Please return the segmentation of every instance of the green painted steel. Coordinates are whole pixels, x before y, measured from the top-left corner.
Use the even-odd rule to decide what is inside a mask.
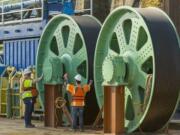
[[[43,73],[45,78],[37,85],[40,92],[41,103],[43,107],[44,97],[44,84],[62,84],[63,82],[62,78],[64,73],[68,73],[69,83],[75,83],[74,76],[77,74],[81,74],[82,78],[82,83],[87,83],[89,79],[93,79],[93,64],[95,47],[97,39],[101,26],[101,25],[97,19],[91,16],[68,16],[63,14],[54,17],[48,24],[45,29],[40,40],[37,57],[37,62],[36,66],[37,70],[37,76],[39,76]],[[98,106],[95,99],[95,92],[91,91],[87,96],[87,104],[85,110],[86,111],[88,110],[89,106],[93,107],[94,105],[94,110],[98,110]]]
[[[170,119],[175,109],[178,100],[179,90],[178,82],[180,79],[177,75],[180,73],[179,54],[179,43],[177,33],[173,24],[167,15],[157,8],[135,9],[128,7],[122,7],[115,10],[108,16],[103,25],[97,42],[94,64],[94,71],[95,89],[99,107],[103,107],[103,89],[102,84],[109,85],[119,85],[123,83],[126,83],[125,92],[125,122],[126,132],[130,133],[141,127],[143,131],[154,131],[163,127]],[[165,68],[168,64],[172,67]],[[166,97],[169,101],[164,101]],[[167,94],[171,91],[172,95]],[[147,83],[150,86],[147,88]]]
[[[111,56],[107,56],[109,57],[106,57],[102,65],[102,69],[103,81],[104,79],[103,85],[118,85],[120,84],[125,85],[125,78],[124,80],[126,73],[126,64],[124,60],[123,61],[123,57],[119,56],[121,57],[115,56],[116,57]],[[119,70],[120,69],[122,70]]]

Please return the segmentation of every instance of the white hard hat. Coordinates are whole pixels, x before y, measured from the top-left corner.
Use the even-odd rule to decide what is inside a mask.
[[[80,81],[81,81],[81,76],[82,75],[78,74],[74,77],[75,80]]]
[[[30,74],[31,72],[32,71],[28,68],[24,70],[24,75]]]

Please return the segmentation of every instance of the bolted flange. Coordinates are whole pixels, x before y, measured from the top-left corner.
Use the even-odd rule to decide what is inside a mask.
[[[72,73],[74,72],[73,69],[74,71],[73,66],[72,56],[67,53],[66,53],[64,54],[60,57],[60,58],[63,65],[64,71],[62,72],[67,73],[68,73],[69,78],[73,78],[73,74]]]
[[[43,68],[44,80],[45,83],[58,84],[63,82],[60,76],[62,76],[62,67],[61,60],[57,57],[51,57],[47,59],[46,59],[43,64]]]
[[[104,82],[103,84],[106,85],[121,85],[125,83],[124,80],[126,72],[126,65],[123,59],[124,58],[120,56],[116,56],[114,57],[109,56],[107,57],[106,57],[103,63],[102,67],[102,71]]]

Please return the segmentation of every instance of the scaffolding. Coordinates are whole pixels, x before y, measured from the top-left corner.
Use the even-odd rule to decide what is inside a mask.
[[[15,23],[32,22],[39,21],[43,20],[44,15],[44,11],[48,9],[44,9],[45,1],[43,0],[1,0],[0,3],[0,25],[10,24]],[[92,15],[93,13],[93,0],[77,0],[73,1],[75,5],[75,9],[74,12],[77,13],[87,13]],[[57,2],[63,5],[62,6],[66,3],[72,1],[70,0],[61,0]],[[54,3],[52,2],[47,2],[50,3]]]

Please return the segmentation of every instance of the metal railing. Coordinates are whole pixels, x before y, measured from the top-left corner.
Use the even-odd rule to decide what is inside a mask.
[[[20,23],[34,21],[39,21],[43,19],[43,11],[44,5],[43,0],[17,0],[17,2],[12,3],[11,4],[12,0],[4,0],[0,1],[0,25],[15,23]]]
[[[44,0],[0,0],[0,25],[2,25],[18,23],[30,22],[39,21],[43,20],[44,12]],[[75,9],[75,13],[82,13],[84,12],[92,15],[93,13],[93,0],[87,0],[89,7],[87,8],[82,7],[79,9]],[[60,0],[59,2],[63,4],[65,2],[70,1],[72,0]],[[76,0],[77,2],[75,3],[78,3],[78,1],[84,2],[85,5],[85,0]]]

